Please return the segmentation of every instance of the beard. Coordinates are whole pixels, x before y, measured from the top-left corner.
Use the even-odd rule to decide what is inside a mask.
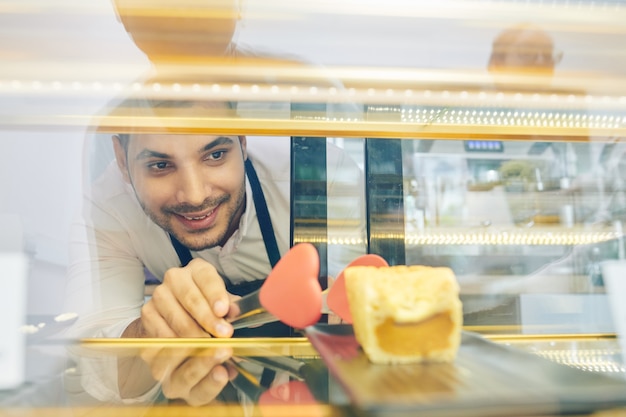
[[[211,197],[204,200],[202,204],[197,206],[182,204],[161,207],[159,211],[150,210],[143,201],[139,200],[141,206],[150,219],[165,231],[174,237],[187,248],[194,251],[199,251],[219,246],[223,246],[227,240],[238,229],[241,216],[245,208],[245,180],[235,195],[228,194],[215,198]],[[201,212],[209,208],[219,206],[218,218],[215,224],[208,228],[190,231],[181,227],[176,217],[188,213]]]

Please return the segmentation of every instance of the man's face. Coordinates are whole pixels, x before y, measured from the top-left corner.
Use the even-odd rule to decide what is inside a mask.
[[[555,67],[561,56],[555,56],[552,39],[544,32],[538,29],[521,29],[517,28],[504,33],[500,36],[493,46],[492,57],[489,66],[490,70],[496,72],[512,72],[545,75],[552,75]]]
[[[524,42],[511,44],[504,59],[503,66],[509,68],[524,69],[530,71],[537,71],[552,72],[555,65],[552,45],[547,43],[541,39],[529,39]]]
[[[200,250],[224,244],[238,227],[240,218],[245,208],[245,178],[244,161],[247,157],[245,137],[169,134],[143,134],[131,136],[126,153],[115,139],[118,163],[125,178],[133,187],[140,203],[147,215],[157,224],[175,237],[189,249]]]

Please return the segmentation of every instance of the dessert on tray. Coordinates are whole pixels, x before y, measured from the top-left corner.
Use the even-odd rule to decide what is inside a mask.
[[[454,360],[460,345],[462,320],[462,306],[459,296],[459,287],[453,271],[447,267],[402,266],[376,267],[372,266],[353,266],[344,271],[347,294],[353,322],[355,336],[371,362],[383,364],[423,362],[427,361],[450,362]]]

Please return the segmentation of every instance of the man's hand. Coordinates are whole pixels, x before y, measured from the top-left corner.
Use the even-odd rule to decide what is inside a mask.
[[[170,399],[180,399],[192,406],[199,406],[208,404],[214,401],[231,378],[236,375],[236,371],[225,366],[224,362],[232,356],[232,349],[227,347],[199,349],[193,348],[161,348],[142,349],[140,357],[149,366],[153,378],[161,383],[162,391],[165,396]]]
[[[238,297],[232,295],[227,292],[223,280],[212,265],[201,259],[194,259],[184,268],[172,268],[166,272],[162,284],[156,287],[150,300],[142,307],[141,316],[127,327],[122,337],[230,337],[233,333],[233,328],[227,320],[227,316],[236,314],[230,310],[230,302]]]

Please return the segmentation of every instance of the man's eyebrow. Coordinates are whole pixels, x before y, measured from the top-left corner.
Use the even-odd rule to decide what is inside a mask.
[[[200,149],[199,153],[207,152],[216,147],[225,144],[232,145],[234,142],[232,138],[224,136],[220,136],[207,144]],[[137,160],[154,158],[163,159],[169,159],[172,157],[168,154],[148,149],[144,149],[136,155],[135,159]]]
[[[221,145],[232,145],[234,142],[232,138],[224,136],[219,137],[202,147],[200,151],[201,153],[209,151],[214,148]]]
[[[170,155],[163,153],[147,149],[144,149],[136,155],[135,160],[147,159],[154,158],[165,159],[169,159]]]

